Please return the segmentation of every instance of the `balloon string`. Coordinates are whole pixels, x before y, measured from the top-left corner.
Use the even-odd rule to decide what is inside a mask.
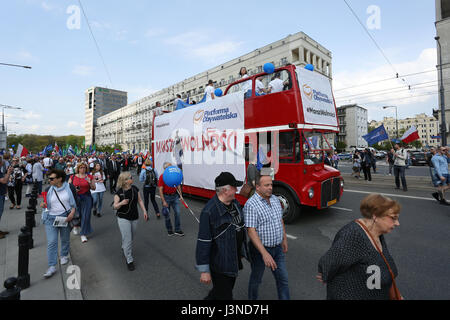
[[[187,208],[196,220],[199,224],[200,222],[198,218],[197,218],[193,212],[189,207],[185,201],[184,200],[181,193],[180,192],[178,188],[176,188],[177,191],[180,196],[181,199],[183,199],[182,201],[183,205]]]

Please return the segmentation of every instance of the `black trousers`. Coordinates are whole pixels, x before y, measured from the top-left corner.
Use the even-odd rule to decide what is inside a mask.
[[[203,299],[205,300],[233,300],[232,292],[236,281],[236,277],[233,277],[217,273],[211,271],[211,275],[213,286],[212,290],[209,292],[208,296]]]
[[[144,195],[144,202],[145,208],[147,211],[148,214],[149,200],[149,195],[151,200],[154,210],[155,210],[155,214],[159,214],[160,213],[158,205],[156,201],[155,195],[156,193],[156,187],[144,187],[143,193]]]
[[[372,180],[371,177],[371,167],[369,166],[363,166],[363,169],[365,180],[371,181]]]
[[[115,189],[116,190],[117,183],[118,179],[118,175],[111,175],[109,176],[110,184],[110,190],[112,193]]]
[[[21,205],[22,193],[22,189],[23,185],[22,181],[18,182],[17,180],[14,187],[9,187],[8,185],[8,196],[11,202],[11,204],[20,206]],[[17,203],[16,201],[17,199]]]

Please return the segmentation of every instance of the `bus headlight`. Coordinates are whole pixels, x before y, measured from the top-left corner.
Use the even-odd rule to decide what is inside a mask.
[[[308,192],[309,197],[311,200],[314,196],[314,189],[311,187]]]

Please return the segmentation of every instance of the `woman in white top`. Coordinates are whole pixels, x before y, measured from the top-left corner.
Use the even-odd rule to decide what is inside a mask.
[[[247,80],[249,81],[242,82],[240,83],[241,87],[241,91],[242,91],[245,93],[252,89],[251,86],[252,83],[251,80]],[[248,70],[244,67],[241,67],[239,74],[240,79],[244,79],[249,77],[247,71]]]
[[[61,238],[61,252],[60,250],[61,264],[67,264],[70,247],[70,228],[68,224],[66,227],[54,226],[55,220],[60,219],[68,223],[73,219],[76,209],[76,201],[68,183],[65,182],[65,175],[64,171],[54,169],[49,172],[49,179],[50,187],[47,192],[46,203],[41,203],[42,208],[47,208],[42,215],[42,222],[45,226],[47,238],[47,246],[48,264],[49,268],[44,275],[45,279],[51,277],[56,271],[58,252],[58,233]]]
[[[99,217],[103,216],[101,214],[103,200],[103,196],[106,190],[105,186],[104,181],[106,177],[103,171],[100,163],[95,163],[95,165],[92,172],[92,175],[94,179],[96,184],[96,188],[95,190],[91,190],[91,192],[93,199],[93,215]]]

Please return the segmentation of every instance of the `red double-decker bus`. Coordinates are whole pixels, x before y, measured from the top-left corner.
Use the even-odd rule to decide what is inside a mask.
[[[272,74],[260,73],[230,84],[224,92],[224,96],[240,91],[244,91],[244,123],[245,143],[243,153],[245,157],[245,167],[247,168],[251,160],[257,159],[264,166],[261,168],[273,176],[273,194],[279,198],[284,210],[284,222],[291,223],[301,214],[303,205],[322,209],[327,208],[338,202],[343,192],[343,179],[339,171],[330,166],[324,164],[325,156],[333,151],[332,144],[339,129],[337,118],[336,109],[329,79],[317,73],[291,65],[276,69]],[[183,184],[183,193],[209,198],[216,192],[194,185]],[[243,204],[248,200],[238,195],[237,199]],[[155,131],[155,121],[153,121],[153,138]],[[153,142],[153,154],[155,154],[155,147]]]

